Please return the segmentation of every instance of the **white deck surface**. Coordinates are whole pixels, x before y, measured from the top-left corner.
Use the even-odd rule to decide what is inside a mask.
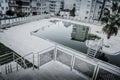
[[[10,48],[22,56],[23,56],[32,52],[36,53],[42,50],[54,45],[54,44],[51,43],[35,36],[34,36],[29,33],[37,29],[38,29],[43,26],[51,24],[46,20],[40,20],[42,21],[37,21],[24,24],[16,26],[9,28],[2,33],[0,33],[0,42],[1,42],[6,45],[6,46]]]
[[[10,48],[22,56],[23,56],[32,52],[36,53],[51,46],[54,46],[54,44],[50,42],[45,40],[32,35],[30,35],[30,32],[34,31],[42,27],[43,26],[50,25],[48,24],[52,24],[54,23],[50,23],[49,20],[53,19],[52,20],[58,19],[59,20],[62,20],[72,22],[84,25],[91,27],[91,33],[95,34],[103,38],[105,38],[105,34],[103,34],[101,30],[102,30],[102,26],[98,26],[85,23],[78,22],[69,20],[54,18],[50,18],[50,19],[45,19],[32,22],[16,26],[9,28],[7,29],[9,30],[5,30],[2,32],[0,32],[0,42],[4,44],[8,47]],[[103,51],[108,53],[112,55],[116,52],[118,52],[120,49],[120,43],[119,45],[120,37],[120,33],[118,33],[118,36],[114,37],[115,36],[111,37],[111,39],[107,41],[110,45],[110,48],[103,47]],[[98,31],[99,31],[99,33],[95,32]],[[104,43],[106,41],[105,39]]]
[[[22,70],[18,72],[17,72],[7,75],[7,78],[10,80],[86,80],[81,74],[81,76],[78,74],[72,71],[67,67],[66,66],[61,64],[62,63],[51,61],[53,62],[50,62],[44,65],[38,70],[26,69],[28,70]]]

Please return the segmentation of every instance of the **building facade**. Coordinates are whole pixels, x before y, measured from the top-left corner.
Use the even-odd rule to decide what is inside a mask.
[[[77,0],[64,0],[64,9],[66,10],[67,9],[72,10],[76,1]]]
[[[103,0],[93,0],[92,3],[90,16],[89,20],[91,21],[98,20],[100,16],[102,8],[103,2]]]
[[[5,12],[9,10],[8,2],[10,1],[6,0],[0,0],[0,11],[1,17],[5,15],[7,13]]]
[[[61,10],[63,15],[63,11],[66,15],[65,10],[72,10],[74,6],[75,8],[75,17],[82,21],[87,21],[98,20],[101,13],[102,8],[103,4],[103,1],[105,0],[0,0],[0,16],[6,14],[6,11],[11,10],[17,13],[17,12],[20,13],[20,12],[24,14],[25,15],[29,16],[30,15],[39,15],[47,13],[51,14],[55,14],[55,15],[59,14],[60,15]],[[105,6],[104,7],[110,8],[112,4],[111,5],[111,1],[106,0]]]
[[[76,0],[75,5],[76,12],[74,13],[76,13],[76,17],[80,19],[82,21],[88,21],[89,20],[91,8],[92,4],[92,0]]]
[[[31,11],[32,15],[39,15],[44,14],[46,10],[46,6],[47,0],[31,0]]]
[[[63,0],[49,0],[48,7],[49,5],[49,12],[52,14],[59,14],[60,12],[63,8]]]
[[[2,11],[1,4],[1,0],[0,2],[0,19],[2,16]]]
[[[18,5],[17,9],[18,13],[21,12],[25,14],[23,15],[30,15],[31,10],[30,7],[30,0],[16,0],[16,4]]]
[[[89,21],[99,20],[100,16],[102,12],[102,6],[104,10],[104,8],[108,8],[110,9],[112,5],[112,2],[110,0],[106,0],[105,3],[104,7],[103,6],[104,0],[76,0],[75,3],[76,13],[76,17],[80,19],[82,21],[86,21],[91,22]]]
[[[16,4],[16,0],[9,0],[8,5],[10,10],[11,10],[15,12],[17,10],[18,4]]]

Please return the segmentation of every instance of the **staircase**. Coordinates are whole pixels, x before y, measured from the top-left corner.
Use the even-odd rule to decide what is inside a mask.
[[[89,46],[87,53],[88,57],[92,58],[96,58],[95,57],[98,51],[101,51],[102,47],[103,40],[101,39],[102,40],[97,40],[92,43],[93,46]]]
[[[20,69],[25,69],[30,68],[34,66],[34,68],[38,68],[39,67],[35,65],[31,62],[26,59],[15,53],[11,52],[12,53],[5,54],[1,56],[0,57],[0,73],[2,73],[6,74],[11,73],[14,71],[18,71]]]
[[[87,54],[89,57],[94,58],[96,56],[97,50],[91,49],[93,48],[88,48]]]

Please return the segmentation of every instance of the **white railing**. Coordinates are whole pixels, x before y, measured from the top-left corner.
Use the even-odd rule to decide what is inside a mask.
[[[70,20],[77,21],[79,22],[92,24],[100,26],[102,25],[99,21],[93,20],[80,20],[80,18],[72,17],[66,17],[58,16],[54,16],[52,17],[58,18]]]
[[[3,55],[0,56],[1,59],[0,60],[1,62],[0,63],[2,62],[2,64],[0,64],[0,68],[0,73],[4,74],[8,74],[14,72],[14,71],[18,71],[22,69],[24,69],[31,68],[31,66],[34,70],[34,68],[38,68],[39,70],[39,66],[42,66],[44,64],[48,62],[50,62],[48,61],[46,62],[46,60],[45,63],[44,62],[43,60],[41,63],[40,60],[41,59],[45,56],[41,54],[44,54],[50,51],[54,50],[55,47],[50,47],[48,48],[43,50],[36,53],[34,53],[32,52],[23,56],[22,57],[16,54],[17,53],[12,53],[12,54],[10,53]],[[8,58],[10,54],[12,55],[10,56],[14,56],[11,58],[12,61],[8,61],[9,60]],[[4,61],[7,60],[8,62],[6,62]],[[3,62],[5,62],[4,65]],[[44,59],[45,61],[46,59]]]
[[[94,80],[107,80],[105,79],[112,80],[112,79],[119,80],[120,78],[120,68],[105,62],[100,61],[97,59],[92,59],[86,56],[70,50],[65,48],[65,47],[57,45],[56,46],[50,47],[39,52],[35,53],[31,53],[26,55],[22,57],[20,57],[16,59],[14,59],[14,62],[9,63],[2,67],[1,65],[2,71],[4,68],[6,73],[10,73],[16,71],[18,71],[22,69],[31,68],[36,69],[34,68],[38,69],[43,65],[49,63],[47,62],[51,62],[52,60],[60,62],[65,65],[69,67],[70,70],[77,73],[82,74],[83,77],[87,79]],[[16,62],[20,60],[20,59],[22,59],[21,62],[24,65],[21,67],[20,63]],[[29,66],[29,63],[27,62],[28,60],[31,64],[30,68]],[[26,64],[27,66],[28,67],[24,68],[25,66]]]
[[[59,61],[66,65],[70,67],[71,70],[72,68],[72,71],[76,71],[83,74],[84,75],[89,79],[95,80],[99,80],[100,76],[105,76],[106,74],[106,77],[102,77],[104,78],[101,80],[103,80],[107,78],[109,80],[112,80],[112,78],[116,77],[115,75],[117,75],[117,77],[119,77],[119,79],[118,78],[116,79],[115,80],[119,80],[120,78],[120,72],[120,68],[110,64],[106,62],[101,61],[97,59],[92,59],[84,55],[76,53],[73,53],[72,51],[65,49],[61,47],[57,47],[57,50],[61,51],[61,56],[63,52],[64,53],[63,56],[65,57],[62,59],[63,58],[57,60]],[[64,54],[65,54],[70,55],[69,56],[69,57],[67,56],[66,58]],[[68,57],[68,60],[63,60],[66,59],[67,58]],[[66,64],[66,62],[68,63],[70,64]],[[60,56],[60,53],[56,53],[59,54]],[[103,71],[104,69],[106,71]],[[71,55],[71,59],[70,57]],[[101,70],[102,68],[103,70]],[[112,74],[116,74],[114,75]],[[111,79],[109,78],[111,77]]]
[[[32,21],[36,20],[50,17],[50,15],[48,14],[44,14],[46,15],[41,15],[31,16],[25,17],[21,17],[10,19],[0,20],[0,28],[5,28],[10,26],[17,25],[23,23]]]

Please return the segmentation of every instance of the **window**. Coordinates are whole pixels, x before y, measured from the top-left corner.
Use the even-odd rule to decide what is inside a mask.
[[[90,13],[88,12],[90,11],[86,11],[86,14]]]
[[[2,7],[2,10],[4,10],[4,7]]]
[[[87,17],[84,18],[87,19]]]
[[[88,3],[87,8],[90,8],[90,5]]]
[[[88,4],[89,3],[92,1],[88,0]]]
[[[83,27],[83,31],[85,31],[85,27]]]
[[[98,12],[98,16],[100,13],[102,12]]]
[[[8,1],[9,0],[5,0],[6,4]]]
[[[0,2],[3,3],[3,0]]]
[[[6,10],[8,10],[8,7],[6,7]]]

